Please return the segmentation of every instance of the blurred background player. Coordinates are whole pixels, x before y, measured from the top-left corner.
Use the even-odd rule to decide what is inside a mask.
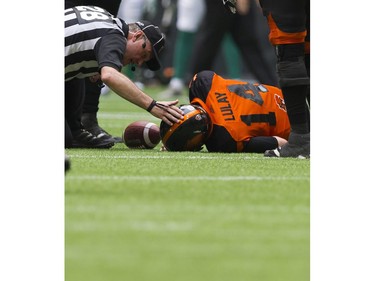
[[[173,75],[166,90],[160,94],[162,97],[167,98],[178,96],[182,94],[187,85],[187,77],[191,77],[190,69],[191,65],[191,56],[196,35],[199,31],[203,17],[208,15],[206,13],[205,0],[199,0],[193,1],[189,0],[177,0],[176,31],[176,35],[173,53]],[[240,78],[240,68],[239,53],[231,37],[227,34],[223,40],[222,48],[228,71],[228,76],[234,78]]]
[[[267,39],[268,29],[267,23],[260,8],[255,0],[242,0],[238,0],[238,13],[232,14],[227,12],[221,1],[215,0],[205,0],[206,6],[206,12],[203,21],[196,38],[192,59],[192,73],[197,73],[204,70],[215,70],[214,65],[214,61],[218,54],[221,43],[225,35],[229,33],[233,39],[240,52],[242,60],[246,69],[250,75],[249,80],[252,80],[276,86],[278,85],[277,76],[275,68],[276,58],[271,45]],[[239,5],[241,1],[242,5]]]
[[[161,121],[160,131],[165,149],[173,151],[196,151],[201,149],[204,144],[209,152],[244,152],[263,153],[267,150],[274,149],[285,144],[290,132],[290,127],[281,90],[273,86],[236,80],[225,79],[212,71],[204,71],[195,75],[190,84],[189,91],[190,104],[179,107],[184,111],[184,121],[170,126]]]
[[[204,0],[198,0],[194,1],[188,0],[178,0],[176,10],[177,14],[176,25],[177,32],[175,41],[173,57],[173,76],[168,85],[168,87],[165,91],[161,93],[163,97],[169,97],[181,95],[185,85],[185,77],[189,62],[196,31],[197,31],[205,11],[205,7]]]

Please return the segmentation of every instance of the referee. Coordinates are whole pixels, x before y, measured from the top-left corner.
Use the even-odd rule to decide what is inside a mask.
[[[140,66],[144,63],[152,70],[160,69],[159,53],[164,49],[165,39],[158,27],[147,21],[143,21],[127,24],[122,20],[115,17],[103,8],[92,6],[77,6],[65,10],[65,148],[108,148],[114,145],[113,139],[101,139],[84,129],[81,123],[82,109],[85,93],[85,78],[89,77],[91,83],[99,83],[103,82],[107,85],[116,93],[123,98],[142,108],[147,110],[153,115],[168,123],[173,124],[182,118],[182,111],[176,107],[178,100],[167,102],[157,102],[143,92],[129,79],[121,73],[121,68],[129,63]]]

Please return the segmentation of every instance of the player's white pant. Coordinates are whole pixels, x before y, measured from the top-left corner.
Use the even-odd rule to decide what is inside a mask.
[[[143,0],[122,0],[120,4],[117,16],[122,19],[128,23],[136,22],[137,21],[143,19],[140,17],[142,17],[145,1]]]
[[[204,15],[206,9],[204,0],[178,0],[177,7],[177,29],[181,31],[188,32],[196,32],[198,29]]]

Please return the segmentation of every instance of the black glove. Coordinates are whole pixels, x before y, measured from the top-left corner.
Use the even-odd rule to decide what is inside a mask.
[[[236,1],[238,0],[223,0],[223,3],[226,8],[232,13],[235,14],[236,12]]]

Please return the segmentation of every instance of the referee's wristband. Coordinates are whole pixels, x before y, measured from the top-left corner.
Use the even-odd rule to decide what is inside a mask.
[[[148,112],[152,112],[151,111],[154,107],[155,105],[156,107],[157,101],[155,100],[153,100],[147,109]]]

